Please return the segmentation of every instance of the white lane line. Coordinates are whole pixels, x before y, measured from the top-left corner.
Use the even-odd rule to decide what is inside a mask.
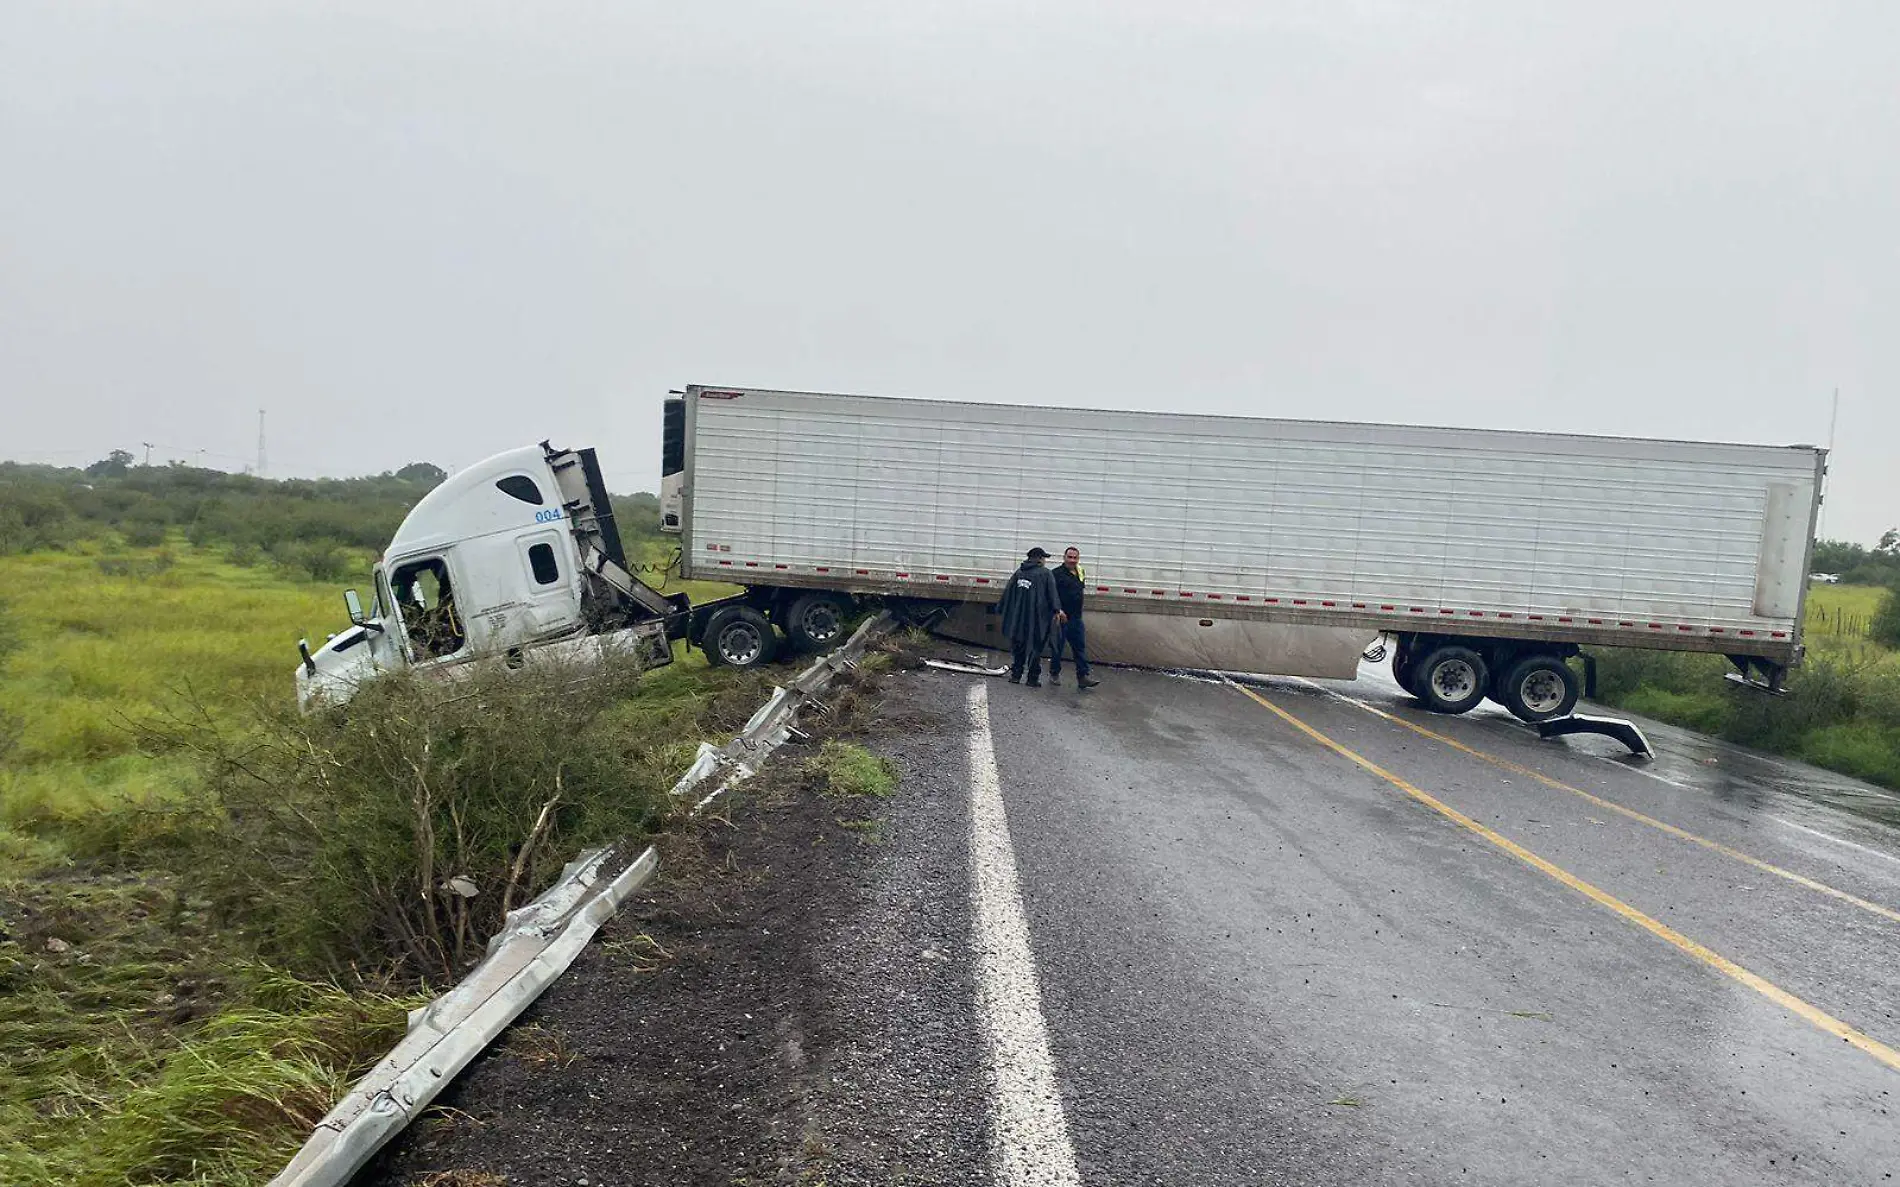
[[[1767,818],[1788,828],[1802,832],[1872,857],[1883,859],[1889,862],[1900,863],[1900,856],[1824,832],[1779,816],[1770,815]]]
[[[979,1023],[985,1038],[990,1097],[990,1131],[997,1181],[1007,1187],[1069,1187],[1079,1180],[1041,1007],[1038,976],[1025,917],[991,735],[986,683],[973,685],[967,698],[970,722],[969,765],[971,794],[973,939]]]

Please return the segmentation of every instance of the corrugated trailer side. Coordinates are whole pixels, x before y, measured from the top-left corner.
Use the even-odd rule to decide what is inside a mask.
[[[1825,456],[1817,449],[1550,434],[1068,409],[698,387],[687,390],[686,550],[690,575],[750,583],[959,600],[989,600],[1026,546],[1079,544],[1088,555],[1093,603],[1098,609],[1365,627],[1402,633],[1694,650],[1757,658],[1774,669],[1797,662],[1806,570]]]
[[[1461,627],[1522,633],[1529,625],[1596,643],[1787,656],[1797,642],[1822,461],[1820,449],[954,403],[732,389],[694,389],[689,396],[688,553],[694,576],[788,582],[981,600],[1029,544],[1083,544],[1101,602],[1154,613],[1162,605],[1225,603],[1271,619],[1299,611],[1309,619],[1419,630],[1421,622],[1455,618]]]

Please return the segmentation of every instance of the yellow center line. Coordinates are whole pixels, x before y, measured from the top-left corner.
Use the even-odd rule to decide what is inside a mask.
[[[1252,690],[1228,681],[1230,685],[1324,747],[1393,785],[1405,794],[1472,832],[1526,864],[1582,894],[1735,981],[1746,986],[1820,1030],[1853,1045],[1895,1071],[1900,1071],[1900,1052],[1862,1032],[1650,916],[1527,849],[1344,746]]]
[[[1312,684],[1328,695],[1475,758],[1557,790],[1572,793],[1599,807],[1639,822],[1757,869],[1900,924],[1900,911],[1860,897],[1668,823],[1568,784],[1519,763],[1475,749],[1454,739],[1352,697]]]

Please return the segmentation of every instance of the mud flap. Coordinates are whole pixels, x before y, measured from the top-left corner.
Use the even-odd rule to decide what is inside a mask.
[[[1653,751],[1644,734],[1634,723],[1626,720],[1575,714],[1570,716],[1537,723],[1536,728],[1541,739],[1584,733],[1596,734],[1612,738],[1625,744],[1633,754],[1644,757],[1653,757]]]

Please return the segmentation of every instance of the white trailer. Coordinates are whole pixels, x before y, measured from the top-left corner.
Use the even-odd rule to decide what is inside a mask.
[[[1399,682],[1436,710],[1462,713],[1489,695],[1532,722],[1568,714],[1579,688],[1567,660],[1588,644],[1723,653],[1745,679],[1774,689],[1799,658],[1806,572],[1826,461],[1823,449],[914,400],[693,385],[666,407],[663,525],[682,534],[682,576],[745,584],[749,597],[695,622],[690,633],[714,658],[745,665],[769,657],[775,622],[794,643],[821,647],[839,632],[853,599],[867,594],[916,606],[992,602],[1026,548],[1078,545],[1088,559],[1090,614],[1171,615],[1213,623],[1260,622],[1388,633]]]

